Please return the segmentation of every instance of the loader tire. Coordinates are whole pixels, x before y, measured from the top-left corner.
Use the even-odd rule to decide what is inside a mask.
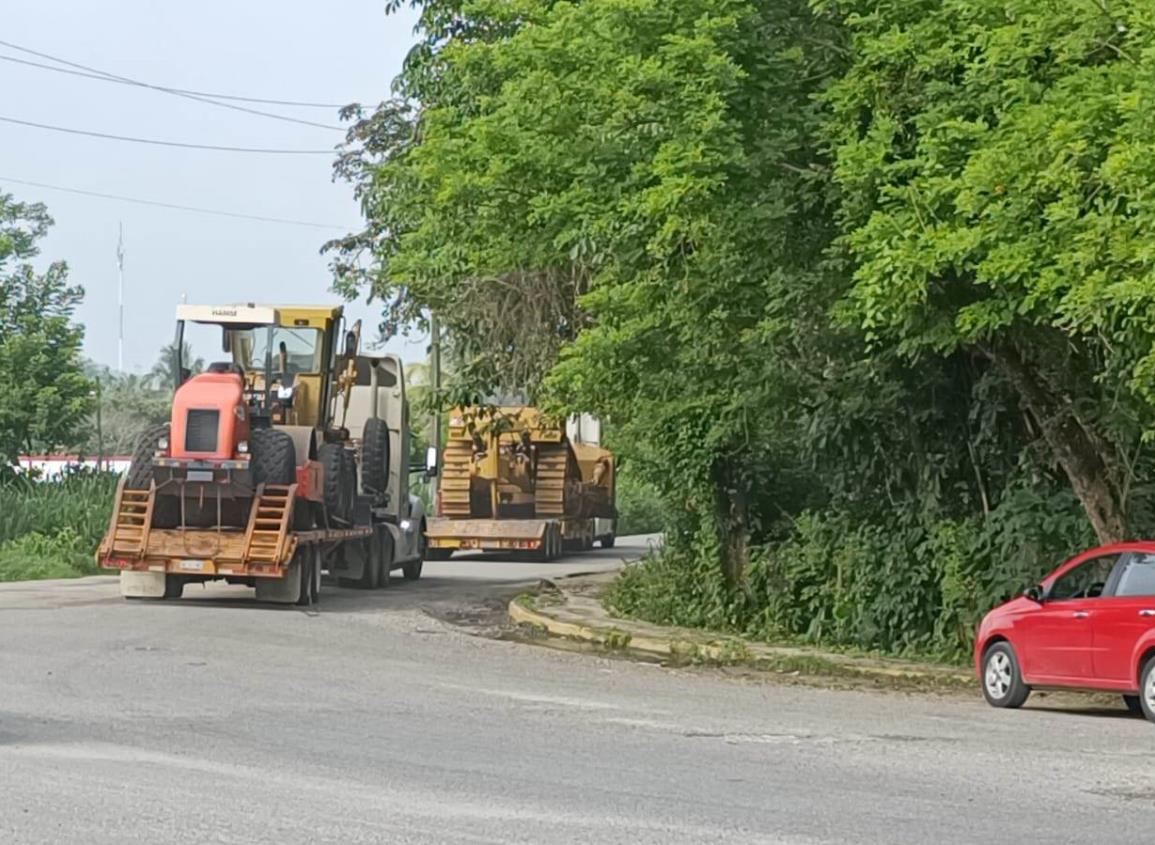
[[[323,502],[330,522],[335,519],[347,523],[351,504],[348,494],[349,486],[345,477],[347,464],[344,455],[345,449],[338,443],[326,443],[318,450],[318,460],[321,465],[323,474]]]
[[[250,436],[251,465],[254,485],[261,484],[287,486],[295,482],[296,474],[296,462],[295,447],[292,439],[287,433],[274,429],[254,429]]]
[[[254,485],[262,484],[286,486],[296,482],[296,463],[295,444],[287,433],[274,429],[254,429],[250,435],[251,465]],[[298,531],[311,529],[312,517],[307,501],[298,497],[294,504],[292,518],[292,529]],[[249,510],[241,503],[242,519],[247,522]]]
[[[366,492],[379,499],[387,492],[389,477],[390,446],[389,431],[385,421],[379,418],[368,418],[365,423],[362,440],[362,485]]]
[[[127,489],[148,490],[154,478],[154,457],[160,438],[168,435],[169,424],[165,423],[149,428],[138,438],[124,484]],[[166,495],[157,495],[154,500],[152,524],[153,528],[168,529],[177,527],[180,520],[180,502],[176,496]]]
[[[125,484],[126,488],[138,490],[148,489],[153,479],[153,457],[158,447],[158,442],[161,437],[167,436],[169,429],[169,424],[166,423],[149,428],[137,440],[133,453]]]
[[[351,449],[342,449],[344,490],[347,503],[347,521],[352,525],[355,518],[355,505],[358,493],[358,464],[355,452]]]

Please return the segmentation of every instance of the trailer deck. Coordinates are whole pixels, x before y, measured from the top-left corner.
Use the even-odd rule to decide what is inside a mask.
[[[114,570],[228,577],[281,578],[300,546],[367,538],[373,534],[373,526],[295,531],[291,529],[295,486],[259,486],[248,526],[242,530],[219,527],[199,528],[193,527],[151,528],[156,495],[155,484],[147,490],[126,489],[123,477],[118,486],[109,530],[96,553],[97,564],[102,568]]]

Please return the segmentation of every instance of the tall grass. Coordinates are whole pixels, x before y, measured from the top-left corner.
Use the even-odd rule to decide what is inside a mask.
[[[108,524],[117,478],[111,473],[78,472],[58,481],[34,481],[19,477],[0,485],[0,581],[71,577],[96,573],[93,554]]]

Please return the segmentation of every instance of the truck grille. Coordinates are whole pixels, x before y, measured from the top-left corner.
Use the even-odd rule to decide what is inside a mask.
[[[185,447],[186,452],[215,452],[217,448],[217,438],[219,426],[219,411],[215,410],[193,409],[188,412],[186,424]]]

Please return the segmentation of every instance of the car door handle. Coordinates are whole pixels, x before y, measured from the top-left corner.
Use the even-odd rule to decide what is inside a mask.
[[[1143,609],[1138,611],[1138,615],[1142,617],[1155,617],[1155,609]]]
[[[1072,614],[1074,618],[1079,619],[1087,618],[1089,616],[1089,612],[1085,611],[1076,611]]]

